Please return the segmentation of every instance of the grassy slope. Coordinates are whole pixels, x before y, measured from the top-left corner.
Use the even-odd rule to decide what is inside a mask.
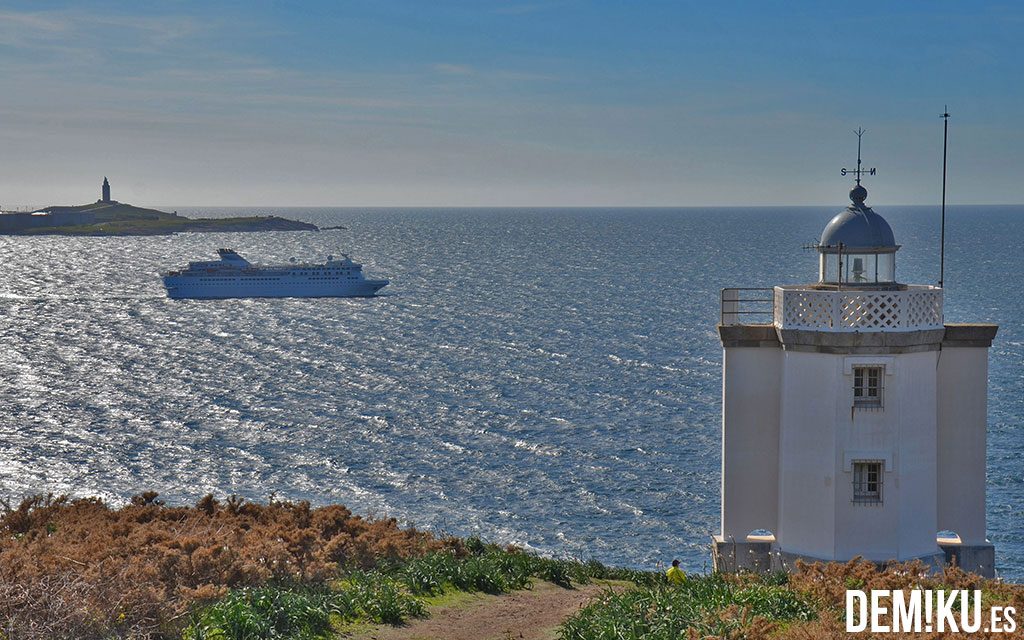
[[[66,206],[52,206],[38,210],[53,213],[90,213],[95,216],[98,222],[105,221],[135,219],[150,219],[181,218],[176,214],[158,210],[140,207],[124,203],[116,202],[110,203],[97,202],[82,205]]]
[[[608,579],[639,575],[641,583],[659,579],[661,575],[612,570],[598,563],[545,559],[525,552],[468,540],[465,555],[442,551],[383,565],[369,572],[342,570],[342,577],[322,587],[266,588],[234,591],[218,602],[196,611],[184,632],[185,640],[239,640],[274,637],[313,640],[330,638],[340,633],[347,637],[399,640],[434,638],[479,640],[495,628],[508,625],[507,617],[516,616],[526,628],[521,631],[542,631],[555,629],[570,612],[613,583]],[[467,599],[464,594],[485,594],[496,596],[526,589],[536,590],[529,596],[498,597]],[[433,613],[446,618],[435,623],[415,623]],[[391,631],[378,625],[409,625],[408,631]],[[460,614],[450,609],[474,609]]]
[[[921,562],[893,563],[881,570],[872,563],[856,559],[847,563],[798,564],[796,574],[695,576],[679,587],[662,584],[643,586],[627,592],[605,594],[564,623],[561,632],[563,640],[675,640],[679,638],[719,638],[751,640],[793,639],[800,640],[847,640],[853,637],[881,637],[868,634],[848,634],[845,630],[845,594],[847,589],[880,590],[981,590],[983,594],[982,621],[990,620],[989,608],[995,605],[1013,605],[1018,612],[1024,610],[1024,587],[986,579],[950,567],[937,575]],[[932,633],[889,633],[886,638],[932,640],[969,636]],[[1010,635],[982,632],[968,637],[996,639]],[[881,616],[883,624],[893,625],[891,611]]]
[[[338,576],[341,567],[371,570],[379,564],[447,549],[461,550],[461,543],[398,527],[394,520],[368,521],[337,505],[313,509],[308,503],[273,502],[263,505],[231,499],[222,502],[207,496],[193,507],[169,507],[161,504],[154,492],[136,496],[129,505],[115,510],[97,499],[72,499],[42,496],[0,507],[0,631],[13,638],[76,638],[80,640],[118,638],[178,638],[185,616],[198,604],[227,596],[232,590],[274,585],[323,586]]]
[[[590,584],[567,589],[542,580],[536,580],[530,589],[503,595],[457,592],[446,596],[426,598],[425,603],[429,617],[399,626],[361,624],[347,626],[338,630],[346,640],[481,640],[491,638],[525,640],[557,640],[562,622],[607,590],[620,591],[634,587],[631,582],[594,579]]]
[[[428,615],[431,602],[458,607],[461,593],[505,594],[545,582],[569,589],[598,580],[628,580],[636,587],[607,592],[564,622],[559,631],[562,640],[668,640],[691,635],[753,640],[774,638],[847,639],[842,625],[845,589],[981,589],[985,613],[993,605],[1011,605],[1024,612],[1024,587],[988,580],[952,568],[934,576],[923,563],[895,564],[881,571],[869,562],[800,565],[796,574],[691,576],[683,586],[668,585],[663,574],[609,568],[599,563],[549,559],[471,539],[438,539],[425,533],[399,528],[394,520],[367,521],[336,505],[312,509],[308,503],[271,502],[265,505],[206,497],[194,507],[166,507],[150,492],[115,510],[96,499],[32,498],[13,508],[0,500],[0,631],[4,638],[106,640],[121,638],[216,640],[271,638],[306,640],[333,637],[359,623],[398,624]],[[520,615],[529,621],[530,609]]]

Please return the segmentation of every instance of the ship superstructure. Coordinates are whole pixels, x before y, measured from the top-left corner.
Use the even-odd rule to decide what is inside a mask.
[[[293,263],[281,265],[260,265],[251,263],[232,249],[218,249],[220,260],[190,262],[186,268],[160,274],[169,298],[208,299],[264,297],[350,297],[371,296],[390,282],[386,279],[368,280],[363,276],[362,265],[343,255],[340,260],[328,255],[325,264]]]

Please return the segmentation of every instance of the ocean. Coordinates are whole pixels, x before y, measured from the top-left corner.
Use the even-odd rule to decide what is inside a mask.
[[[710,569],[708,537],[719,527],[721,348],[715,327],[722,287],[806,282],[816,278],[816,254],[807,248],[842,205],[816,207],[635,209],[176,209],[182,214],[218,216],[271,213],[345,229],[316,232],[201,234],[126,238],[0,237],[0,498],[48,492],[101,497],[117,504],[144,490],[156,490],[170,503],[191,503],[208,494],[346,503],[354,511],[440,532],[518,544],[540,552],[653,569],[678,556],[689,571]],[[1001,577],[1024,581],[1024,289],[1024,206],[955,206],[947,209],[946,321],[996,322],[1001,328],[990,353],[988,484],[988,525]],[[156,272],[212,256],[223,245],[255,261],[319,260],[345,252],[363,265],[366,276],[392,279],[378,298],[170,301]],[[938,207],[880,206],[903,247],[897,255],[897,274],[903,282],[934,283],[938,272]]]

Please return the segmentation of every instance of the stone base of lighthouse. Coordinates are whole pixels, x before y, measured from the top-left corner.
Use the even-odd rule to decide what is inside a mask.
[[[995,547],[991,544],[975,544],[971,545],[953,544],[939,544],[940,548],[945,553],[944,561],[947,565],[959,567],[964,570],[989,578],[995,578]]]
[[[796,569],[797,561],[812,562],[836,562],[832,560],[800,555],[782,551],[776,543],[762,541],[746,541],[726,540],[716,534],[712,543],[712,557],[714,570],[727,573],[764,573],[780,571],[791,572]],[[915,558],[937,572],[948,566],[954,566],[987,578],[995,578],[995,547],[991,544],[968,545],[951,544],[939,546],[943,553],[931,554]],[[875,562],[881,568],[886,562]]]
[[[728,573],[750,572],[755,573],[766,573],[773,570],[771,560],[773,555],[771,542],[742,542],[731,539],[725,540],[721,535],[714,535],[712,543],[712,558],[714,571]]]

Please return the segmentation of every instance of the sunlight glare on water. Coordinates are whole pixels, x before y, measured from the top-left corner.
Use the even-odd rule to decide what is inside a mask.
[[[800,247],[814,241],[836,208],[608,210],[284,209],[273,213],[346,229],[319,232],[203,234],[132,238],[0,237],[0,496],[15,498],[38,491],[99,496],[118,502],[150,488],[171,502],[193,502],[206,493],[343,503],[360,512],[459,535],[473,534],[546,552],[649,568],[679,556],[690,571],[706,566],[709,537],[719,526],[721,349],[715,328],[720,288],[808,281],[815,276],[816,256]],[[1003,577],[1024,579],[1022,439],[1017,435],[1024,412],[1024,306],[1015,274],[1024,272],[1024,253],[989,250],[992,237],[1013,248],[1024,244],[1024,207],[953,207],[950,212],[946,321],[991,321],[1002,325],[990,355],[989,528]],[[392,281],[377,299],[167,300],[156,272],[211,257],[223,245],[256,262],[313,261],[344,252],[363,264],[367,275]],[[899,243],[898,274],[904,282],[934,282],[937,269],[937,215],[933,207],[876,207],[892,224]],[[212,215],[267,213],[250,210],[217,210]]]

